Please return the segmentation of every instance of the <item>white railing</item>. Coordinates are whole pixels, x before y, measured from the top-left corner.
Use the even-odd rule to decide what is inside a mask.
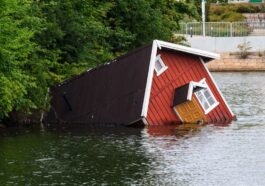
[[[205,31],[205,36],[218,37],[240,37],[252,35],[261,36],[265,36],[265,21],[259,21],[251,22],[247,21],[249,22],[206,22],[205,25],[206,33]],[[200,22],[190,22],[188,23],[181,23],[179,24],[179,28],[176,32],[176,34],[195,36],[202,36],[203,34],[203,24]]]

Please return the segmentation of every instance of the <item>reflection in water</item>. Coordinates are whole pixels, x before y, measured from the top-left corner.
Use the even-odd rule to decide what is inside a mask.
[[[49,185],[94,185],[99,183],[104,184],[111,183],[117,185],[128,183],[132,183],[143,178],[147,172],[148,166],[150,162],[140,147],[141,129],[113,128],[109,127],[103,128],[84,128],[79,129],[47,131],[43,133],[36,131],[26,132],[16,136],[0,138],[0,147],[1,151],[0,158],[0,182],[12,185],[34,185],[38,184]]]
[[[176,138],[181,138],[191,136],[196,133],[200,131],[200,130],[203,126],[202,125],[194,124],[183,124],[185,125],[174,126],[176,125],[158,126],[150,126],[146,127],[146,133],[151,136],[156,137],[160,137],[173,136]]]
[[[146,128],[146,132],[151,136],[161,137],[162,136],[173,136],[176,138],[183,138],[191,136],[194,136],[195,134],[200,132],[202,128],[203,128],[207,125],[193,124],[184,124],[180,125],[176,125],[178,126],[173,125],[161,126],[147,126]],[[215,124],[212,124],[215,126],[224,127],[229,125],[231,123],[219,123]],[[207,124],[208,127],[211,124]]]
[[[214,73],[215,78],[231,107],[239,119],[229,125],[187,125],[159,127],[148,127],[143,129],[135,128],[117,128],[113,127],[99,128],[78,128],[55,130],[46,129],[46,131],[22,129],[1,134],[0,141],[0,185],[97,185],[101,184],[124,185],[231,185],[265,185],[265,150],[264,146],[265,138],[265,80],[265,73]]]

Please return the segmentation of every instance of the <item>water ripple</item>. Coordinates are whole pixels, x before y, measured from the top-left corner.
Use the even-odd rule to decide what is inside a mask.
[[[133,128],[86,128],[66,130],[47,130],[43,133],[38,130],[27,130],[3,137],[0,137],[0,185],[140,185],[192,185],[196,186],[219,185],[265,185],[265,150],[264,146],[265,138],[265,73],[214,73],[214,76],[238,120],[229,125],[224,126],[208,125],[204,126],[194,125],[187,125],[164,127],[148,127],[143,129]]]

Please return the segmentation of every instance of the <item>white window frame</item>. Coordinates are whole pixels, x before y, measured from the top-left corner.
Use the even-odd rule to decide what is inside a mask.
[[[200,104],[203,109],[205,113],[206,114],[207,114],[211,111],[216,107],[220,104],[219,103],[216,99],[208,85],[206,81],[205,80],[205,79],[201,80],[200,83],[206,86],[206,88],[208,91],[210,95],[213,99],[214,100],[214,104],[210,105],[209,101],[208,100],[202,92],[204,89],[201,90],[197,92],[195,92],[195,95]],[[201,92],[202,95],[205,100],[209,106],[207,109],[205,109],[203,104],[199,98],[198,94],[197,96],[198,92]]]
[[[155,67],[154,66],[156,73],[157,77],[158,76],[162,74],[162,73],[168,69],[168,68],[165,64],[161,58],[160,54],[159,56],[158,54],[156,57],[155,63],[159,62],[162,67],[159,71],[156,67],[156,65],[154,65]]]

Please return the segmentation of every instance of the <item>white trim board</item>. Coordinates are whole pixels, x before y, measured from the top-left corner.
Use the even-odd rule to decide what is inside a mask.
[[[183,120],[179,114],[176,108],[176,107],[177,106],[173,107],[173,109],[175,113],[178,117],[180,120],[182,124],[183,122]]]
[[[218,59],[220,58],[220,54],[210,52],[198,49],[193,48],[180,45],[167,42],[156,40],[156,41],[158,45],[159,49],[164,48],[170,49],[183,52],[186,53],[188,53],[200,56],[201,57],[207,57],[213,59]]]
[[[147,118],[142,118],[142,123],[143,121],[144,125],[148,125],[148,123],[146,119]]]
[[[151,91],[152,83],[153,79],[154,69],[156,58],[157,50],[158,46],[156,41],[153,41],[152,48],[151,56],[150,58],[148,74],[147,79],[146,85],[144,98],[142,110],[141,116],[143,117],[147,117],[147,114],[149,102]]]
[[[197,86],[203,88],[207,88],[207,85],[202,84],[205,82],[205,78],[204,77],[201,81],[197,82],[191,81],[189,85],[189,90],[187,98],[187,100],[191,101],[192,99],[192,94],[194,93],[193,90],[193,89],[197,87]]]
[[[214,79],[212,75],[209,71],[205,64],[204,60],[201,58],[200,59],[200,60],[206,70],[212,81],[217,89],[217,90],[219,93],[224,102],[232,116],[233,118],[235,115],[232,111],[224,97],[222,93],[217,85],[217,84]]]
[[[189,86],[187,97],[187,100],[191,101],[192,100],[193,88],[193,83],[191,82],[190,81]]]

